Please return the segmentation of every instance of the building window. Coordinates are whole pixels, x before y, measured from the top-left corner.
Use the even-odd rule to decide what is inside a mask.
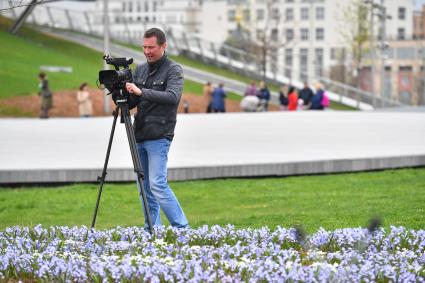
[[[251,21],[250,20],[250,10],[248,9],[244,9],[243,12],[243,20],[247,22]]]
[[[324,20],[325,16],[325,11],[324,7],[316,7],[316,20]]]
[[[122,5],[122,11],[125,12],[126,10],[126,2],[123,2]]]
[[[285,11],[285,17],[286,21],[289,21],[294,20],[294,10],[291,8],[287,8]]]
[[[231,21],[235,21],[235,12],[236,14],[235,10],[231,9],[233,10],[228,10],[228,20]]]
[[[155,0],[153,3],[153,11],[156,12],[157,10],[157,3]]]
[[[398,19],[401,20],[405,20],[406,16],[406,8],[402,7],[399,7],[398,10]]]
[[[305,8],[301,8],[301,20],[309,20],[309,8],[303,7]]]
[[[404,40],[405,38],[405,29],[403,28],[398,28],[397,38],[400,40]]]
[[[272,8],[272,16],[271,14],[272,19],[277,20],[281,19],[280,18],[280,13],[278,8],[274,8],[273,10]]]
[[[262,41],[264,40],[264,30],[261,29],[257,29],[256,36],[257,34],[257,40]]]
[[[415,48],[411,47],[399,47],[401,48],[397,48],[396,53],[397,51],[396,57],[397,55],[397,59],[404,60],[414,60],[416,55]]]
[[[337,57],[336,54],[337,53],[336,48],[331,48],[330,51],[330,59],[332,60],[336,60]]]
[[[300,76],[301,80],[305,81],[307,79],[307,75],[308,57],[308,49],[304,48],[301,48],[300,51]]]
[[[339,54],[338,55],[341,61],[345,62],[346,61],[347,53],[346,48],[342,48],[339,50]]]
[[[146,13],[149,9],[149,5],[147,1],[145,3],[145,11]]]
[[[294,39],[294,34],[293,29],[286,29],[285,32],[285,37],[287,42],[289,42]]]
[[[291,77],[291,71],[293,63],[293,49],[289,48],[288,48],[286,49],[285,50],[285,61],[284,59],[285,67],[285,72],[284,72],[286,77]]]
[[[315,51],[315,72],[316,76],[322,76],[323,74],[323,53],[324,53],[322,48],[316,48]]]
[[[265,16],[264,9],[257,9],[257,20],[259,21],[264,20]]]
[[[316,31],[316,40],[324,40],[324,29],[322,28],[317,28]]]
[[[302,28],[300,31],[300,35],[302,36],[300,36],[302,41],[305,41],[309,39],[309,30],[305,28]]]
[[[127,4],[129,4],[129,8],[128,6],[129,12],[132,12],[132,7],[133,9],[132,4],[134,3],[130,2]]]
[[[278,39],[278,29],[274,28],[276,29],[272,29],[271,32],[271,38],[272,40],[277,41]]]

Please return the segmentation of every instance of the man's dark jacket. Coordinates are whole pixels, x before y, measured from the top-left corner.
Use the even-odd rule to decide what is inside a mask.
[[[304,105],[308,105],[311,101],[312,98],[314,94],[310,87],[305,87],[300,91],[299,96],[299,98],[303,100],[304,104]]]
[[[178,105],[181,98],[183,83],[183,70],[178,64],[164,56],[155,63],[147,63],[137,66],[133,76],[134,83],[141,89],[143,95],[139,96],[131,94],[129,100],[129,105],[131,109],[137,106],[137,113],[135,119],[135,136],[137,142],[165,138],[172,140],[174,135]]]

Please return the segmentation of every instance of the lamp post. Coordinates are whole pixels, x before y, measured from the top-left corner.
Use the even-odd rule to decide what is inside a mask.
[[[422,73],[422,79],[423,95],[423,100],[421,101],[425,102],[425,71],[425,45],[421,45],[422,61],[422,71],[421,69],[419,70],[423,72],[419,72]]]
[[[372,104],[373,108],[376,108],[376,98],[375,77],[375,66],[376,62],[375,43],[375,34],[374,19],[375,21],[374,14],[374,0],[365,0],[364,3],[367,4],[371,4],[370,19],[371,25],[371,29],[369,43],[369,47],[371,50],[371,73],[370,78],[371,86],[372,100]]]
[[[316,63],[316,55],[314,51],[314,38],[315,34],[314,25],[314,14],[315,16],[314,9],[314,5],[317,0],[309,0],[310,7],[309,16],[310,23],[309,32],[309,50],[308,55],[310,59],[311,60],[307,60],[307,62],[310,61],[310,64],[308,64],[308,68],[307,81],[311,82],[314,77],[317,70]]]
[[[376,58],[374,42],[374,12],[375,8],[378,12],[377,14],[380,19],[380,42],[379,46],[381,58],[381,88],[380,92],[381,98],[381,107],[385,107],[385,99],[384,101],[385,93],[385,62],[386,56],[385,51],[388,47],[387,43],[385,42],[386,38],[386,20],[391,18],[391,16],[387,15],[386,8],[384,4],[384,0],[380,0],[380,4],[374,2],[374,0],[364,0],[364,4],[371,4],[371,29],[372,27],[371,36],[371,42],[370,44],[372,48],[371,77],[372,86],[373,102],[373,106],[376,107],[376,101],[375,82],[374,78],[375,68],[375,60]]]
[[[385,23],[386,17],[385,19],[386,13],[386,8],[382,6],[381,6],[380,11],[381,32],[380,42],[381,58],[381,107],[384,108],[385,106],[385,99],[384,101],[385,93],[385,61],[386,57],[384,53],[385,49],[385,42],[386,30]],[[384,0],[381,0],[381,5],[384,5],[383,4]]]
[[[109,26],[108,5],[108,0],[103,0],[103,13],[104,33],[104,55],[108,55],[109,53],[109,40],[110,42],[109,35]],[[108,92],[105,88],[104,93],[105,91],[104,98],[104,113],[109,113],[110,111],[110,101],[109,96],[107,96]],[[108,65],[105,60],[104,63],[104,70],[108,70],[109,69]]]

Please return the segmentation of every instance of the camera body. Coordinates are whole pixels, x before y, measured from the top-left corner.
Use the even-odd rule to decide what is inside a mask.
[[[99,81],[112,95],[113,100],[117,102],[117,99],[123,99],[127,100],[129,94],[124,86],[128,82],[133,82],[132,73],[131,69],[129,67],[133,62],[133,58],[113,58],[108,55],[104,55],[103,58],[107,64],[114,66],[115,70],[103,70],[99,71]]]

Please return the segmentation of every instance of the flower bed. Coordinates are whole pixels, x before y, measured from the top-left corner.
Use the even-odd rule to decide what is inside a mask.
[[[142,281],[155,282],[184,281],[194,282],[203,281],[235,282],[242,281],[249,282],[268,281],[281,282],[285,281],[326,282],[368,282],[372,281],[389,282],[425,282],[425,230],[408,230],[402,227],[392,227],[390,231],[380,229],[370,234],[367,229],[342,229],[334,231],[319,230],[315,234],[305,237],[294,228],[289,229],[278,227],[273,231],[266,227],[258,229],[235,229],[232,225],[224,227],[216,226],[182,230],[167,228],[156,229],[154,238],[140,227],[118,228],[107,230],[91,230],[85,227],[56,227],[44,228],[38,225],[32,229],[25,227],[10,227],[0,232],[0,281],[24,280],[29,281],[102,282]]]

